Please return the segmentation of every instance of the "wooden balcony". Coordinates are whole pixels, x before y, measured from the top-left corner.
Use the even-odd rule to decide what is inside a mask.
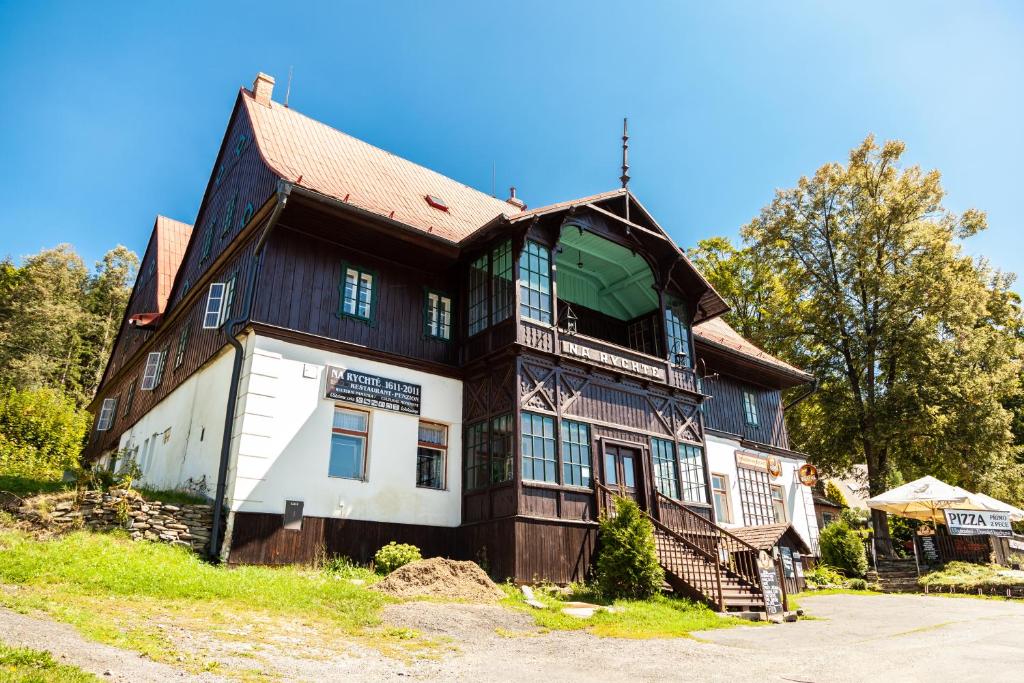
[[[552,326],[525,319],[520,321],[517,339],[518,344],[539,352],[569,358],[613,372],[643,380],[657,382],[675,388],[701,394],[695,372],[691,369],[674,366],[665,359],[643,353],[590,336],[579,334],[571,334]]]

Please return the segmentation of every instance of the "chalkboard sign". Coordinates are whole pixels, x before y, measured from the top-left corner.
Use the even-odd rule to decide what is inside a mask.
[[[786,579],[795,578],[794,561],[793,551],[789,547],[782,546],[780,548],[782,560],[784,575]]]
[[[760,551],[758,561],[758,565],[765,602],[766,613],[769,617],[782,614],[784,610],[782,589],[774,562],[766,552]]]
[[[920,547],[923,558],[926,564],[937,564],[940,560],[937,546],[933,535],[923,535],[918,537],[920,541]]]
[[[286,500],[284,516],[284,529],[289,530],[301,530],[302,524],[304,504],[302,501],[290,500]]]
[[[326,376],[326,398],[364,406],[414,415],[420,415],[421,387],[414,384],[328,365]]]

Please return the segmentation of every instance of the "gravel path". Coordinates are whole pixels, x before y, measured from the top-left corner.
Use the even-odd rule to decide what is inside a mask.
[[[1020,680],[1020,662],[1024,660],[1024,607],[1023,603],[904,595],[801,596],[800,602],[817,619],[773,626],[745,627],[699,633],[692,639],[652,640],[601,639],[581,632],[540,632],[529,615],[493,606],[420,602],[394,605],[384,609],[385,621],[392,626],[416,629],[439,644],[429,657],[388,658],[376,651],[352,644],[344,655],[304,656],[282,650],[261,653],[261,660],[288,680],[319,681],[437,680],[564,681],[678,680],[723,681],[790,681],[822,683],[873,681],[957,681]],[[45,649],[94,673],[113,672],[112,681],[219,680],[212,676],[192,677],[121,650],[85,641],[67,626],[0,610],[0,640]]]

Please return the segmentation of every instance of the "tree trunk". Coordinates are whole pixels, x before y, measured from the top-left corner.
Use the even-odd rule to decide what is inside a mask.
[[[885,480],[885,474],[886,460],[885,453],[875,448],[874,442],[865,440],[864,445],[868,472],[869,492],[872,497],[884,493],[886,485]],[[895,557],[896,553],[893,546],[888,524],[888,514],[884,511],[872,509],[871,514],[872,529],[876,553],[883,557]]]

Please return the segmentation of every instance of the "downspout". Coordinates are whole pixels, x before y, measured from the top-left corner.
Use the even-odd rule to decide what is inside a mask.
[[[783,413],[789,410],[799,403],[813,395],[819,389],[819,380],[815,378],[811,380],[810,387],[804,392],[783,407]]]
[[[263,262],[263,249],[285,206],[293,185],[284,181],[279,181],[277,191],[277,201],[254,248],[247,282],[245,304],[239,313],[227,321],[223,327],[227,342],[234,348],[234,356],[225,415],[225,420],[213,507],[209,554],[210,559],[216,561],[221,549],[221,529],[227,480],[227,473],[238,392],[238,388],[244,357],[244,348],[236,337],[235,328],[249,320],[255,293],[255,287]]]

